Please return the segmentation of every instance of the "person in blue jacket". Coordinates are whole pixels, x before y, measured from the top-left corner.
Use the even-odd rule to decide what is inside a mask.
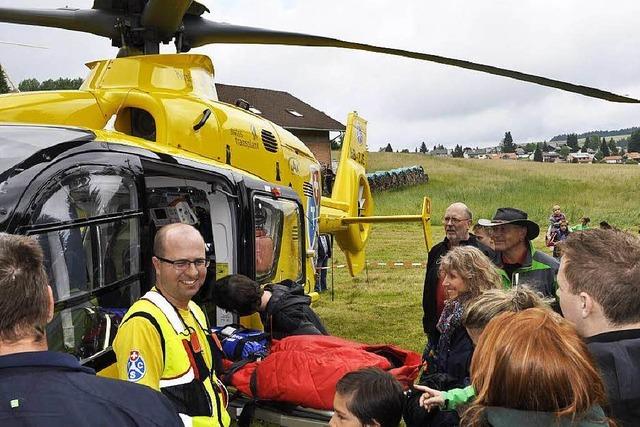
[[[77,426],[102,425],[125,426],[181,426],[182,422],[170,401],[161,394],[147,387],[127,382],[97,377],[92,369],[83,366],[71,355],[47,350],[46,325],[53,319],[54,307],[53,294],[43,264],[43,253],[37,242],[30,237],[0,233],[0,403],[0,426],[40,425],[45,426]]]

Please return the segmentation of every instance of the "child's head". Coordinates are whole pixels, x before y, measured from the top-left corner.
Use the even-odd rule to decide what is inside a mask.
[[[485,425],[487,407],[496,407],[539,412],[552,412],[558,417],[580,417],[596,405],[603,405],[606,401],[605,389],[601,378],[585,343],[578,335],[573,325],[556,313],[547,309],[533,308],[514,313],[502,313],[490,322],[483,333],[474,352],[470,368],[471,382],[476,392],[476,397],[463,416],[461,425]]]
[[[217,281],[214,286],[213,293],[215,304],[222,309],[233,311],[237,313],[241,316],[251,315],[259,310],[261,303],[262,296],[264,291],[258,283],[243,275],[236,274],[227,276]]]
[[[474,224],[472,231],[475,236],[479,242],[492,249],[494,249],[494,244],[490,228],[478,224]]]
[[[566,231],[568,228],[568,222],[566,221],[560,221],[560,222],[559,226],[561,230]]]
[[[552,208],[552,210],[554,214],[558,214],[561,213],[561,209],[560,205],[554,205]]]
[[[366,426],[395,427],[399,425],[402,416],[404,397],[402,386],[392,375],[378,368],[365,368],[360,370],[347,373],[338,381],[334,398],[334,413],[329,424],[333,427],[340,426]]]
[[[545,300],[537,293],[533,290],[525,286],[519,286],[505,291],[501,289],[491,289],[483,292],[480,296],[469,303],[466,308],[462,318],[462,323],[466,328],[472,341],[476,344],[480,335],[486,326],[492,319],[500,314],[507,312],[518,312],[530,308],[550,308],[549,301]]]
[[[590,222],[590,218],[585,216],[580,219],[581,224],[585,226]]]

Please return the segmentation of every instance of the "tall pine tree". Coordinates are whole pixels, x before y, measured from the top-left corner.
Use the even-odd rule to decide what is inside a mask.
[[[603,157],[607,157],[611,155],[610,152],[608,145],[604,137],[603,136],[600,147],[600,152],[601,152]]]
[[[510,131],[507,131],[502,141],[502,152],[505,153],[514,153],[517,146],[513,143],[513,139],[511,134]]]
[[[629,137],[627,150],[630,152],[640,152],[640,130],[635,130]]]
[[[0,94],[10,93],[10,89],[3,69],[1,65],[0,66]]]
[[[568,135],[567,136],[567,146],[570,148],[571,152],[577,152],[579,148],[578,145],[578,138],[577,134],[573,133]]]
[[[539,162],[543,162],[543,158],[542,149],[539,143],[534,152],[534,161]]]

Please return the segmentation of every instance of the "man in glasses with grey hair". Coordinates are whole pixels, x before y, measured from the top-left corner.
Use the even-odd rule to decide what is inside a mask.
[[[429,251],[424,284],[422,304],[423,308],[423,329],[430,342],[437,343],[440,334],[436,328],[437,323],[444,305],[445,295],[441,280],[438,274],[439,261],[448,251],[457,246],[469,245],[480,248],[490,259],[494,259],[491,249],[481,244],[469,230],[473,222],[471,210],[463,203],[458,202],[452,204],[446,209],[442,221],[445,233],[445,237],[443,241],[437,244]]]
[[[204,283],[209,262],[206,256],[205,243],[198,230],[187,224],[175,223],[160,228],[155,237],[153,263],[156,275],[156,285],[131,307],[125,316],[116,336],[113,347],[117,358],[118,375],[122,379],[146,385],[162,392],[172,401],[185,425],[227,426],[230,420],[226,408],[228,396],[224,387],[215,375],[213,363],[217,346],[203,312],[192,299]]]

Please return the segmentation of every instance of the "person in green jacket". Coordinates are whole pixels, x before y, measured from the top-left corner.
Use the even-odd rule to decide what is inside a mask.
[[[491,229],[495,247],[495,255],[494,264],[498,266],[505,288],[516,287],[522,285],[528,285],[547,297],[555,297],[557,286],[556,278],[559,267],[559,262],[550,256],[534,248],[532,241],[539,235],[540,229],[538,225],[529,219],[527,213],[519,209],[506,207],[508,208],[498,208],[492,219],[480,219],[477,223]]]
[[[590,229],[589,225],[590,219],[589,217],[583,216],[580,220],[580,224],[577,225],[569,228],[571,232],[588,230]]]
[[[482,333],[471,363],[471,381],[476,391],[476,397],[464,413],[460,424],[469,427],[537,426],[544,425],[575,426],[587,427],[596,426],[615,426],[615,422],[605,415],[602,408],[607,402],[604,384],[584,341],[580,338],[573,324],[548,309],[533,308],[515,313],[504,313],[493,319]]]
[[[550,309],[549,301],[544,299],[537,293],[525,286],[508,290],[494,289],[485,291],[468,306],[463,315],[462,322],[474,344],[477,345],[480,335],[491,319],[502,313],[509,312],[516,312],[535,307]],[[445,391],[439,391],[425,386],[415,385],[414,388],[423,392],[419,405],[429,411],[436,407],[446,410],[455,410],[460,406],[469,402],[475,397],[475,391],[472,385],[462,388],[458,388]]]

